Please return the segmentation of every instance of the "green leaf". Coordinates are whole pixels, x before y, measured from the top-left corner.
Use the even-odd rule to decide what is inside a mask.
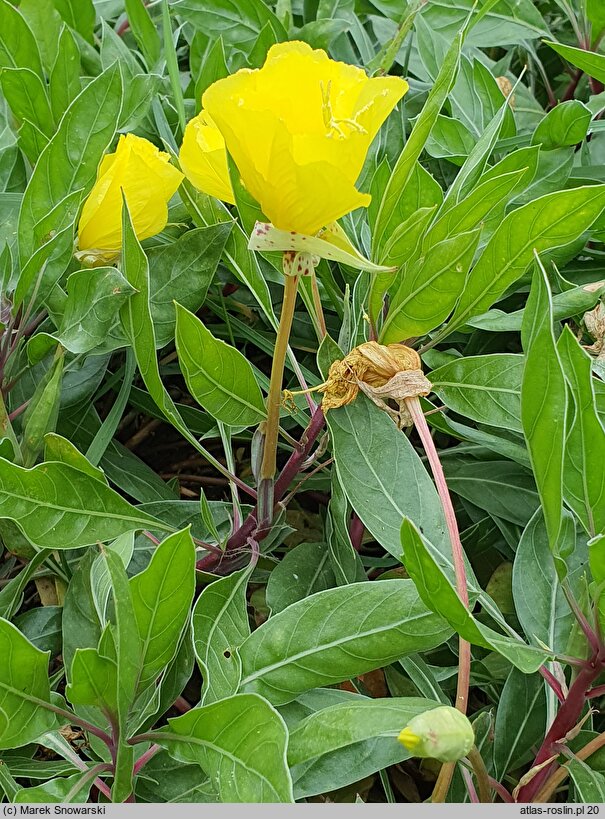
[[[51,71],[49,81],[49,91],[51,108],[54,116],[58,121],[74,99],[78,96],[81,90],[80,71],[80,52],[73,34],[67,26],[63,26],[59,40],[57,57]]]
[[[137,674],[136,690],[142,691],[158,677],[161,672],[174,658],[182,634],[187,622],[195,588],[195,549],[189,530],[185,529],[164,539],[155,551],[147,568],[130,580],[130,587],[135,618],[143,649],[141,661]]]
[[[532,144],[541,146],[542,150],[552,150],[560,147],[577,145],[585,139],[592,117],[591,111],[579,100],[569,100],[559,104],[550,111],[539,124],[532,137]]]
[[[8,621],[0,618],[0,651],[4,661],[0,665],[0,749],[10,749],[24,746],[56,727],[56,716],[43,706],[50,703],[50,692],[48,676],[48,653],[40,651],[36,648]]]
[[[330,559],[330,553],[325,543],[302,543],[288,552],[271,573],[266,589],[266,601],[273,615],[285,609],[290,605],[315,593],[336,586],[335,579]]]
[[[58,42],[62,23],[61,18],[54,5],[53,0],[20,0],[19,8],[33,32],[39,47],[43,65],[46,71],[50,70],[56,58]]]
[[[115,64],[90,82],[72,103],[63,117],[55,134],[43,151],[31,177],[24,195],[19,218],[19,256],[23,269],[15,293],[15,304],[20,305],[31,290],[45,262],[46,266],[37,293],[38,302],[46,296],[67,265],[72,254],[73,226],[82,193],[93,183],[100,160],[112,141],[120,117],[122,84],[119,67]]]
[[[494,763],[495,775],[500,781],[508,771],[515,770],[530,759],[532,748],[539,746],[546,730],[546,697],[544,680],[537,674],[530,675],[521,673],[518,669],[512,668],[500,695],[494,729]]]
[[[326,792],[331,788],[342,788],[391,765],[395,765],[409,758],[410,754],[396,738],[401,730],[414,716],[438,705],[430,700],[415,698],[370,699],[357,696],[344,702],[321,708],[296,724],[290,731],[288,758],[292,771],[295,799]]]
[[[235,0],[172,0],[171,7],[175,13],[192,24],[195,29],[203,33],[212,42],[221,35],[226,44],[237,47],[247,53],[254,43],[266,23],[270,24],[280,40],[287,40],[287,35],[278,19],[269,7],[261,0],[249,0],[243,5]]]
[[[457,74],[464,35],[461,31],[454,39],[443,61],[439,74],[432,87],[427,100],[399,157],[384,192],[378,213],[373,234],[373,254],[375,258],[381,258],[382,249],[399,222],[403,221],[400,211],[408,195],[408,186],[416,168],[417,163],[455,79]]]
[[[524,363],[523,356],[511,354],[494,354],[481,356],[470,356],[454,360],[434,370],[430,374],[433,390],[443,403],[452,410],[479,423],[488,424],[518,432],[522,431],[521,419],[520,394]]]
[[[595,306],[605,290],[599,283],[588,285],[580,285],[552,296],[553,319],[557,321],[574,316],[581,315]],[[493,309],[482,315],[474,318],[467,322],[470,326],[494,332],[517,332],[521,330],[525,308],[507,314],[501,310]]]
[[[418,597],[413,583],[407,580],[387,580],[376,583],[361,582],[319,592],[290,606],[261,625],[240,647],[242,666],[241,690],[260,693],[276,705],[288,702],[304,691],[326,684],[334,684],[384,666],[407,654],[432,648],[444,642],[451,634],[442,619],[428,612]]]
[[[3,68],[0,74],[0,81],[3,93],[17,120],[28,120],[39,129],[46,138],[50,138],[53,134],[55,129],[55,123],[45,85],[38,75],[28,68]],[[31,158],[36,161],[37,155]]]
[[[131,794],[133,785],[134,748],[126,743],[127,737],[127,721],[135,696],[145,648],[140,635],[131,590],[122,560],[114,551],[102,548],[101,554],[109,572],[112,589],[115,625],[103,633],[99,646],[100,652],[116,659],[117,707],[119,734],[119,741],[117,746],[114,779],[112,787],[112,802],[122,802]]]
[[[365,396],[359,395],[353,403],[327,414],[337,471],[340,482],[351,504],[368,530],[385,549],[398,559],[401,555],[400,526],[404,515],[409,515],[433,543],[449,547],[443,511],[434,485],[408,438],[398,429],[387,415],[372,404]]]
[[[288,803],[293,801],[291,780],[286,762],[287,731],[282,718],[263,698],[253,694],[239,694],[208,705],[193,709],[183,716],[169,720],[168,728],[155,734],[155,739],[175,758],[185,763],[196,762],[208,775],[222,802],[241,803],[254,803],[271,802]]]
[[[34,34],[23,16],[15,6],[6,0],[0,0],[0,64],[7,67],[31,69],[40,79],[44,80],[44,73],[42,68],[40,54]]]
[[[119,309],[129,296],[134,293],[134,289],[115,267],[101,267],[99,268],[82,270],[72,273],[67,280],[67,297],[61,322],[56,335],[62,346],[74,353],[85,353],[102,346],[107,340],[111,330],[118,319]]]
[[[80,772],[66,778],[51,779],[39,785],[20,789],[13,800],[18,804],[28,803],[33,804],[40,803],[44,804],[55,803],[88,803],[89,793],[92,786],[94,777],[86,772]]]
[[[174,300],[195,314],[203,304],[232,227],[231,223],[219,223],[205,228],[190,230],[170,244],[150,249],[148,254],[150,283],[150,306],[155,330],[157,347],[163,347],[174,338],[176,318]]]
[[[576,801],[582,803],[603,804],[605,801],[605,776],[601,773],[592,769],[584,762],[576,758],[567,761],[567,766],[576,791]]]
[[[215,337],[194,314],[177,304],[176,344],[180,365],[189,390],[198,403],[219,421],[232,426],[251,426],[260,422],[266,415],[263,399],[251,365],[242,353]]]
[[[92,43],[96,16],[96,11],[92,0],[53,0],[55,6],[62,18],[71,28],[76,31],[87,41]]]
[[[376,326],[382,312],[385,294],[401,280],[405,274],[405,267],[408,262],[417,258],[420,252],[422,239],[426,233],[435,213],[436,205],[432,207],[424,207],[417,210],[395,228],[389,239],[385,244],[382,257],[383,262],[401,268],[393,272],[379,273],[372,276],[368,301],[369,315]]]
[[[548,45],[570,63],[598,81],[604,83],[605,81],[605,56],[592,51],[552,42],[547,42]]]
[[[125,9],[133,35],[146,60],[148,67],[154,66],[159,61],[161,50],[161,40],[159,35],[143,0],[125,0]]]
[[[552,553],[550,549],[542,511],[538,510],[525,529],[519,543],[515,557],[512,588],[517,616],[527,637],[548,646],[558,653],[566,652],[574,622],[574,618],[559,583]],[[559,540],[561,553],[571,555],[575,548],[576,540],[575,524],[570,514],[564,516]],[[576,559],[576,575],[584,571],[581,554]],[[575,577],[571,574],[570,581]]]
[[[101,708],[116,718],[118,711],[118,704],[117,691],[118,687],[117,672],[117,666],[115,660],[102,656],[96,648],[79,648],[75,651],[70,674],[70,682],[66,689],[66,696],[73,705],[86,705]]]
[[[399,288],[391,301],[387,318],[380,336],[380,343],[387,344],[427,333],[439,326],[449,315],[461,293],[479,241],[480,230],[459,234],[436,244],[431,244],[415,263],[407,268]]]
[[[485,311],[504,294],[508,287],[524,274],[534,257],[534,250],[541,252],[568,245],[582,235],[600,214],[605,206],[605,187],[597,185],[562,191],[547,195],[518,208],[507,215],[490,240],[468,278],[463,292],[448,326],[447,333],[463,324],[470,318]]]
[[[425,544],[424,539],[412,522],[406,518],[402,523],[401,535],[404,552],[404,564],[424,603],[448,622],[462,638],[473,644],[497,651],[524,673],[531,673],[541,666],[547,657],[543,651],[523,643],[520,639],[515,639],[501,635],[477,620],[464,605],[448,579],[436,562]]]
[[[586,0],[586,12],[588,19],[592,26],[592,42],[595,44],[605,28],[605,9],[600,1],[601,0]]]
[[[423,9],[422,15],[428,25],[446,36],[451,37],[472,11],[479,21],[471,27],[468,35],[469,43],[478,46],[502,46],[506,44],[517,44],[520,40],[536,38],[548,34],[548,29],[544,20],[532,0],[501,0],[481,18],[483,9],[476,6],[472,0],[431,0],[430,4]]]
[[[288,748],[288,762],[292,766],[336,752],[349,746],[374,738],[381,738],[383,745],[390,745],[393,756],[399,757],[399,761],[409,755],[398,741],[397,737],[406,724],[415,716],[439,706],[440,703],[417,697],[384,699],[375,700],[359,697],[354,700],[335,704],[311,714],[300,722],[290,733]]]
[[[521,415],[524,433],[543,510],[551,548],[555,551],[562,518],[563,494],[562,484],[567,404],[567,391],[561,362],[557,352],[553,330],[552,305],[550,290],[544,269],[536,255],[537,265],[523,320],[522,341],[526,356],[521,392]]]
[[[532,474],[521,466],[508,460],[481,461],[459,457],[455,454],[451,457],[444,457],[443,464],[446,477],[451,490],[492,515],[517,524],[524,525],[529,521],[539,504],[539,499]]]
[[[252,565],[217,580],[204,588],[194,607],[192,617],[193,643],[196,656],[204,681],[201,703],[207,704],[231,695],[237,693],[241,677],[241,661],[239,657],[238,648],[250,634],[250,626],[248,621],[246,592]]]
[[[597,412],[590,357],[584,352],[568,326],[566,325],[557,343],[557,348],[569,388],[570,407],[564,451],[563,492],[567,501],[591,537],[605,532],[605,430]]]
[[[164,523],[132,506],[114,491],[96,479],[66,464],[53,462],[42,463],[31,469],[24,469],[0,458],[0,517],[12,519],[32,543],[45,548],[60,549],[76,548],[112,539],[126,532],[146,528],[170,530]]]
[[[123,326],[132,344],[138,366],[145,385],[155,405],[161,413],[186,439],[189,443],[209,461],[220,468],[221,466],[190,431],[179,411],[162,382],[156,355],[156,338],[150,308],[150,288],[148,260],[133,230],[127,205],[124,200],[122,215],[123,241],[122,262],[124,275],[136,292],[122,307],[120,313]]]

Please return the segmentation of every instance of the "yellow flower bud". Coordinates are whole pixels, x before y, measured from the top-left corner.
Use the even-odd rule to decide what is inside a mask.
[[[105,263],[116,258],[120,252],[122,241],[122,192],[126,200],[135,233],[141,241],[162,231],[168,221],[168,209],[167,204],[179,186],[184,175],[170,164],[169,154],[160,151],[148,140],[129,134],[120,137],[115,153],[106,155],[100,165],[95,184],[83,207],[78,229],[79,258],[85,260],[88,264]]]
[[[406,81],[395,76],[368,78],[363,69],[331,60],[323,50],[314,50],[303,41],[276,44],[270,49],[263,67],[257,70],[243,69],[211,85],[202,96],[202,105],[219,129],[247,190],[258,202],[263,212],[277,229],[311,235],[352,210],[369,204],[371,196],[357,192],[355,185],[371,143],[384,120],[408,89]]]
[[[227,156],[224,139],[216,125],[207,112],[203,111],[187,124],[179,156],[180,165],[187,178],[196,189],[234,205],[235,201],[228,170]]]
[[[398,736],[399,741],[409,750],[412,755],[421,758],[431,758],[443,762],[453,762],[464,758],[471,750],[475,741],[473,728],[467,717],[456,709],[450,706],[443,706],[427,711],[413,718]]]

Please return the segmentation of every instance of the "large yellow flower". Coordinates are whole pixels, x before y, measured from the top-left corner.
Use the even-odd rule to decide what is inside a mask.
[[[170,157],[145,139],[130,134],[120,137],[115,153],[106,155],[101,163],[95,184],[83,207],[78,230],[79,257],[85,256],[104,262],[116,257],[122,247],[122,191],[126,200],[135,233],[140,240],[154,236],[164,228],[168,219],[168,203],[183,179],[183,174],[170,164]]]
[[[244,69],[211,85],[202,96],[202,105],[217,125],[238,168],[244,185],[276,228],[311,235],[355,208],[369,205],[370,196],[357,191],[355,185],[371,143],[381,125],[408,88],[406,81],[397,77],[368,78],[364,71],[353,66],[331,60],[326,53],[301,42],[289,42],[272,46],[262,69]]]
[[[229,175],[225,142],[218,128],[207,112],[203,111],[187,123],[179,156],[180,165],[188,180],[199,190],[231,204],[235,202]]]

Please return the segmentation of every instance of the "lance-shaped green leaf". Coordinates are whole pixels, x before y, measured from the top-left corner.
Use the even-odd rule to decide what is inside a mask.
[[[470,356],[456,359],[430,372],[430,379],[435,393],[445,405],[454,411],[479,423],[500,427],[518,432],[522,432],[520,398],[524,362],[523,356],[511,354],[494,354],[481,356]]]
[[[407,580],[386,580],[378,583],[363,582],[319,592],[290,606],[261,625],[240,647],[242,666],[241,690],[259,693],[277,705],[288,702],[304,691],[323,685],[337,683],[389,664],[407,654],[438,646],[449,637],[450,631],[442,618],[429,612],[419,598],[413,583]]]
[[[208,705],[193,709],[183,716],[169,720],[168,728],[155,734],[154,739],[169,751],[172,756],[182,762],[199,764],[208,776],[223,802],[246,803],[278,802],[283,803],[293,802],[291,779],[286,762],[287,730],[282,718],[266,700],[254,694],[238,694]]]
[[[195,549],[189,528],[164,539],[155,551],[147,568],[129,581],[133,608],[142,648],[140,665],[137,674],[135,690],[142,691],[157,678],[163,669],[168,666],[176,654],[182,633],[186,625],[195,588]]]
[[[115,660],[116,666],[117,700],[117,710],[119,733],[112,793],[113,801],[123,802],[132,792],[134,756],[134,747],[127,744],[127,719],[135,697],[140,669],[143,662],[144,645],[139,633],[132,595],[125,569],[120,557],[113,551],[103,548],[102,555],[107,565],[111,581],[115,622],[110,629],[106,629],[99,644],[100,653]]]
[[[463,603],[449,580],[435,561],[426,545],[422,536],[412,522],[406,518],[402,523],[401,535],[404,554],[403,558],[406,569],[413,580],[424,603],[448,622],[462,638],[473,644],[496,651],[525,673],[532,673],[538,669],[548,657],[545,652],[518,640],[500,634],[476,620]]]
[[[383,195],[376,221],[373,237],[373,256],[380,259],[384,244],[401,220],[399,210],[404,205],[407,193],[406,189],[422,152],[455,80],[459,68],[460,54],[465,33],[459,32],[454,38],[441,66],[439,73],[410,135],[397,161]]]
[[[540,144],[543,150],[552,150],[559,147],[572,146],[582,142],[585,137],[592,118],[592,113],[580,100],[566,100],[550,110],[537,127],[532,137],[532,144]]]
[[[241,677],[241,661],[239,657],[238,648],[251,633],[247,613],[246,589],[253,566],[249,567],[217,580],[204,588],[195,605],[192,616],[193,642],[195,653],[204,681],[201,703],[208,704],[237,692]]]
[[[567,411],[567,392],[562,366],[556,348],[553,330],[551,291],[544,270],[537,257],[537,265],[523,321],[522,340],[526,356],[521,393],[521,414],[524,433],[543,510],[551,548],[555,549],[561,525],[563,498],[562,486],[566,415]]]
[[[406,270],[400,285],[390,304],[388,315],[380,336],[380,342],[386,344],[425,334],[439,326],[449,315],[461,293],[473,259],[480,235],[479,229],[453,236],[426,248],[426,253],[421,254],[420,258]]]
[[[46,462],[27,470],[0,458],[0,517],[12,519],[31,542],[44,548],[61,549],[76,548],[112,539],[126,532],[147,528],[169,531],[171,527],[131,505],[117,493],[97,479],[64,463]]]
[[[34,34],[23,16],[15,6],[7,0],[0,0],[0,62],[3,66],[16,68],[21,67],[30,69],[42,79],[44,79],[44,73],[42,68],[39,50]]]
[[[546,43],[565,59],[572,64],[591,77],[601,82],[605,83],[605,56],[593,51],[553,42]]]
[[[373,405],[366,397],[360,395],[353,403],[327,413],[337,471],[341,485],[350,503],[370,532],[385,549],[398,559],[401,555],[400,534],[401,521],[406,514],[419,526],[430,540],[445,551],[449,546],[442,508],[433,482],[409,440],[393,423],[386,414]],[[391,453],[386,459],[385,452]]]
[[[290,251],[300,253],[307,253],[317,257],[332,260],[360,270],[366,270],[377,273],[392,270],[392,268],[374,264],[360,253],[351,242],[342,228],[335,222],[327,226],[319,236],[312,236],[278,229],[269,223],[256,222],[250,238],[248,246],[250,250],[269,252],[276,251]],[[302,266],[298,272],[302,273]]]
[[[564,457],[563,491],[567,501],[591,537],[605,532],[605,430],[597,413],[591,368],[592,364],[590,357],[583,351],[569,327],[565,327],[557,343],[557,348],[569,388],[570,406]]]
[[[11,749],[21,747],[35,740],[45,733],[57,727],[57,717],[44,706],[50,704],[50,691],[48,675],[48,653],[40,651],[25,638],[16,627],[6,620],[0,618],[0,655],[3,659],[0,665],[0,749]]]
[[[510,285],[523,275],[533,260],[534,248],[538,253],[567,245],[576,240],[591,226],[605,207],[605,186],[597,185],[575,188],[546,195],[510,212],[495,232],[471,272],[447,329],[447,333],[465,323],[469,318],[484,312],[503,295]]]
[[[288,761],[291,766],[319,757],[334,753],[353,745],[375,738],[380,738],[384,744],[388,744],[399,761],[409,756],[397,738],[404,726],[417,715],[441,705],[441,703],[417,697],[397,697],[390,699],[372,699],[360,697],[353,700],[335,704],[311,714],[300,722],[290,733],[288,748]]]
[[[30,290],[45,262],[44,275],[37,289],[38,301],[46,296],[67,265],[72,252],[73,225],[81,195],[93,182],[100,160],[113,139],[121,111],[122,82],[119,67],[115,64],[90,82],[72,103],[61,120],[56,132],[40,156],[23,197],[18,226],[19,256],[23,269],[15,293],[15,305],[21,304]],[[57,231],[65,232],[65,240],[57,246]]]
[[[539,746],[546,729],[546,700],[545,683],[541,676],[522,674],[517,668],[512,668],[500,695],[494,729],[494,766],[497,777],[502,779],[509,770],[515,770],[522,764],[530,759],[532,747]]]
[[[190,391],[194,398],[216,419],[232,426],[247,426],[259,423],[266,415],[263,399],[251,365],[242,353],[214,336],[197,317],[177,303],[176,345],[182,371]]]

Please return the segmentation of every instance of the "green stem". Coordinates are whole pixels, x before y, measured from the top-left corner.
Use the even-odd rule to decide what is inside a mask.
[[[272,365],[269,391],[267,399],[267,417],[264,423],[265,437],[262,463],[260,473],[260,481],[272,481],[275,475],[277,467],[276,462],[283,377],[285,361],[293,318],[298,286],[298,276],[285,276],[284,294]]]
[[[484,761],[476,746],[473,746],[467,757],[473,769],[477,783],[479,799],[481,803],[489,803],[492,801],[489,777]]]

